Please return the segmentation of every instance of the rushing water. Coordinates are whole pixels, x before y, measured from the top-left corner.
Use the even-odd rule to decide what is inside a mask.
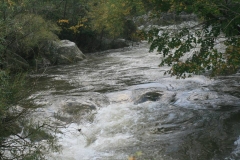
[[[37,104],[44,105],[36,111],[39,119],[49,118],[53,121],[62,126],[57,136],[62,147],[62,152],[49,154],[47,159],[66,160],[127,160],[132,154],[139,160],[172,160],[201,160],[240,159],[240,100],[240,74],[233,75],[228,77],[220,77],[215,80],[207,78],[203,76],[197,76],[187,79],[178,79],[163,74],[168,67],[158,68],[161,56],[155,53],[148,53],[148,45],[142,42],[140,46],[127,49],[122,49],[87,55],[87,59],[75,65],[61,66],[49,68],[43,73],[33,75],[32,79],[36,86],[36,90],[30,98]]]

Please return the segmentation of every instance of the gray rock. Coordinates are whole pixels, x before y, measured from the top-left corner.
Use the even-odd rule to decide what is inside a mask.
[[[156,101],[160,100],[160,99],[163,94],[158,92],[148,92],[139,97],[139,99],[134,103],[136,104],[145,103],[143,102],[150,101]]]
[[[62,40],[60,41],[56,41],[52,42],[49,46],[46,47],[45,57],[51,62],[51,65],[71,64],[82,60],[85,59],[85,55],[81,52],[75,43],[68,40]]]

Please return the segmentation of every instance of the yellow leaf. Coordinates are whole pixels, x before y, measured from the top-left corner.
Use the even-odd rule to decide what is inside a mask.
[[[131,156],[127,159],[130,160],[135,160],[137,159],[133,156]]]

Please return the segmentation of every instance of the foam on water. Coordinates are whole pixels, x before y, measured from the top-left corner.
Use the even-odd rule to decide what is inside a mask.
[[[240,156],[240,135],[239,137],[234,143],[234,144],[236,147],[229,156],[228,156],[223,160],[239,160]]]
[[[62,153],[58,155],[54,154],[49,156],[55,159],[95,159],[112,156],[117,157],[116,153],[114,153],[113,148],[124,147],[135,143],[136,140],[132,134],[131,131],[134,125],[137,125],[138,114],[131,109],[132,104],[125,104],[123,105],[110,105],[106,107],[99,109],[96,114],[93,122],[87,122],[80,124],[73,123],[60,131],[63,132],[57,135],[59,139],[60,143],[63,147]],[[81,131],[78,130],[81,129]]]
[[[235,146],[236,144],[236,148],[233,152],[233,154],[239,157],[240,157],[240,135],[239,137],[234,143]]]
[[[132,146],[137,146],[145,142],[147,140],[142,141],[136,137],[141,137],[146,134],[148,135],[147,131],[151,128],[152,123],[159,119],[161,114],[165,115],[165,111],[171,106],[168,107],[169,102],[175,92],[167,91],[168,81],[161,83],[154,83],[138,85],[130,87],[129,90],[117,92],[113,92],[106,95],[111,102],[109,105],[98,108],[94,113],[94,117],[93,121],[85,121],[78,124],[77,123],[73,123],[61,130],[62,133],[57,135],[63,148],[62,153],[58,155],[54,154],[50,156],[54,159],[92,159],[110,159],[114,158],[121,159],[125,159],[132,153],[116,152],[120,149]],[[140,104],[134,104],[134,94],[138,95],[138,92],[145,93],[151,88],[163,91],[162,104],[166,104],[167,106],[162,108],[161,103],[148,101]],[[163,122],[173,122],[177,117],[176,113],[166,113],[167,117]],[[165,127],[174,127],[174,125],[165,125]],[[176,102],[179,103],[184,106],[184,102]],[[162,110],[160,113],[158,109]]]
[[[236,103],[238,98],[208,89],[216,81],[202,76],[196,76],[186,79],[177,79],[163,74],[169,67],[165,66],[160,68],[157,67],[160,62],[161,57],[155,53],[148,54],[147,44],[142,44],[143,46],[129,51],[121,52],[107,53],[103,56],[90,55],[89,59],[73,66],[65,66],[54,69],[44,76],[48,77],[52,81],[65,81],[71,87],[58,89],[50,85],[48,91],[40,91],[32,95],[29,99],[34,99],[35,103],[45,105],[39,111],[42,117],[47,116],[54,117],[54,115],[60,111],[68,118],[72,116],[72,120],[63,124],[69,124],[61,129],[57,136],[62,147],[62,152],[49,154],[47,159],[62,160],[100,160],[127,159],[130,155],[140,151],[146,152],[146,158],[169,160],[170,158],[165,156],[165,153],[177,154],[177,150],[182,148],[183,138],[194,137],[194,134],[189,134],[195,131],[195,125],[200,128],[208,123],[208,117],[202,116],[206,113],[202,109],[218,108],[221,103],[228,104]],[[88,111],[76,113],[72,110],[71,113],[65,113],[67,109],[80,109],[82,107]],[[196,141],[189,139],[190,143],[186,147],[193,146]],[[239,139],[235,143],[237,147],[236,151],[239,150]],[[156,97],[151,100],[151,92]],[[187,150],[183,152],[178,155],[187,154]]]
[[[57,135],[59,140],[60,145],[62,145],[62,152],[49,155],[49,159],[66,160],[64,159],[81,160],[90,160],[99,159],[103,160],[120,159],[126,159],[137,150],[132,148],[144,147],[150,145],[148,141],[153,138],[155,133],[164,132],[168,130],[180,129],[180,131],[162,135],[157,140],[171,139],[179,133],[184,131],[185,126],[179,126],[177,122],[185,121],[184,118],[186,119],[193,118],[195,114],[176,111],[170,104],[185,108],[206,109],[206,103],[209,103],[211,107],[220,99],[225,98],[212,91],[205,87],[213,81],[200,77],[195,77],[186,81],[182,80],[175,80],[168,78],[162,80],[161,83],[153,83],[137,85],[129,87],[128,90],[106,93],[105,95],[110,102],[110,104],[104,106],[98,107],[96,111],[92,111],[93,116],[93,120],[83,120],[79,123],[72,123],[59,131],[63,132]],[[147,101],[140,104],[133,103],[137,100],[135,98],[150,91],[160,91],[162,94],[160,101],[155,102]],[[169,157],[163,158],[165,157],[164,152],[160,154],[158,152],[158,158],[165,160],[169,159]],[[64,99],[61,105],[61,101],[53,102],[52,106],[59,106],[64,105]],[[237,148],[234,154],[239,154],[239,140],[235,142]],[[156,128],[154,127],[156,124],[161,126]],[[126,147],[128,151],[124,150]],[[172,99],[175,99],[172,103]]]

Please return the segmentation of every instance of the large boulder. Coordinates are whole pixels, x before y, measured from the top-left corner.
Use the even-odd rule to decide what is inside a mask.
[[[49,60],[51,65],[71,64],[82,60],[85,59],[85,55],[81,52],[75,43],[68,40],[60,40],[62,41],[52,42],[47,48],[47,52],[45,52],[45,58]]]

